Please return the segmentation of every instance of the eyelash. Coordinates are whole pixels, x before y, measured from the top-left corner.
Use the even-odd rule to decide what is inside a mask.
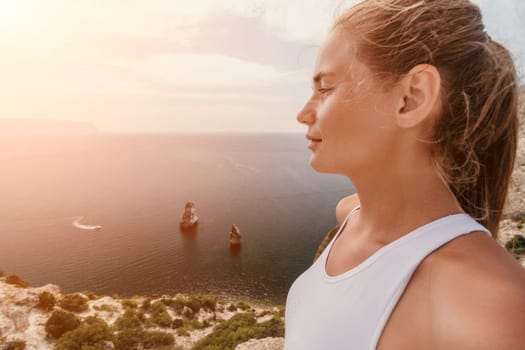
[[[332,90],[334,88],[315,88],[316,91],[324,95],[326,93]]]

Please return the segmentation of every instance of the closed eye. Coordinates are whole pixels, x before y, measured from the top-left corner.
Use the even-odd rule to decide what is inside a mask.
[[[324,87],[318,86],[320,87],[312,86],[312,90],[314,93],[318,93],[324,96],[330,92],[335,88],[333,87]]]
[[[321,88],[317,88],[317,91],[322,94],[324,95],[334,89],[332,88],[325,88],[319,87]]]

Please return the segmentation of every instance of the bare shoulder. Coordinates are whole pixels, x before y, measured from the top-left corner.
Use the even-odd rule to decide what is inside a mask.
[[[359,205],[359,198],[357,193],[352,194],[341,199],[338,203],[336,207],[336,216],[337,222],[340,226],[350,211],[358,205]]]
[[[421,264],[429,281],[430,297],[434,343],[437,349],[523,349],[522,334],[525,327],[525,269],[502,247],[492,238],[479,230],[460,236],[446,244],[427,257]]]

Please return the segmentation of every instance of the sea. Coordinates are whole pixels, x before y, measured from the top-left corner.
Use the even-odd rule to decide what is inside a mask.
[[[311,265],[317,248],[327,232],[336,224],[335,207],[340,199],[354,192],[351,182],[342,175],[318,173],[309,164],[311,153],[303,134],[99,134],[84,135],[49,135],[1,138],[0,145],[0,268],[7,274],[16,274],[35,287],[50,283],[59,285],[63,292],[91,291],[98,294],[128,296],[186,293],[209,294],[284,306],[287,293],[294,280]],[[186,203],[193,201],[200,223],[193,232],[180,231],[179,222]],[[239,250],[230,248],[229,235],[233,224],[237,225],[243,239]],[[99,224],[100,230],[84,229]]]

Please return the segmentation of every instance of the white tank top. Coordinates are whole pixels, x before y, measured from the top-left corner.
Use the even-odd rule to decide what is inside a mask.
[[[383,329],[391,313],[417,267],[426,256],[455,237],[475,231],[484,231],[490,236],[490,231],[466,213],[454,214],[437,219],[421,226],[384,246],[354,268],[335,276],[328,275],[325,268],[328,254],[334,242],[342,231],[352,213],[361,206],[357,206],[349,213],[341,227],[316,261],[294,281],[287,295],[285,314],[285,341],[284,350],[375,350]]]

